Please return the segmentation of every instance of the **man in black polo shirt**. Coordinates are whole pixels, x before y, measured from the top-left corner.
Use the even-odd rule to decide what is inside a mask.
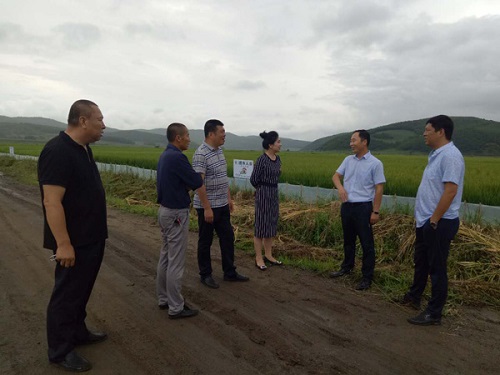
[[[103,258],[107,229],[105,192],[89,144],[101,139],[105,127],[101,111],[95,103],[87,100],[77,100],[70,109],[67,129],[46,144],[40,155],[38,163],[38,176],[43,205],[44,221],[44,247],[53,251],[56,263],[54,287],[47,311],[48,358],[51,363],[70,371],[80,372],[89,370],[92,366],[86,359],[78,355],[74,350],[75,346],[100,342],[107,338],[106,333],[92,332],[87,329],[85,322],[87,304]]]

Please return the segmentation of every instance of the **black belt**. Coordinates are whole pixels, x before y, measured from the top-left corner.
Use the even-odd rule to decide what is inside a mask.
[[[343,204],[347,205],[351,205],[355,206],[360,205],[372,204],[372,202],[370,201],[366,202],[344,202]]]

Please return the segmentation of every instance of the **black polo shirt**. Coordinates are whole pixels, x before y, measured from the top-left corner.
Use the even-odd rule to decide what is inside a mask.
[[[195,172],[188,160],[181,150],[169,143],[166,149],[159,158],[157,169],[157,190],[158,198],[157,202],[163,206],[172,209],[179,209],[188,208],[191,202],[188,191],[200,188],[203,184],[203,180],[200,174]]]
[[[59,135],[47,143],[41,153],[38,162],[38,177],[42,199],[42,207],[44,197],[42,185],[55,185],[66,188],[62,203],[65,213],[67,230],[73,247],[77,247],[94,243],[106,239],[108,235],[107,229],[105,193],[100,176],[92,154],[91,148],[87,145],[87,151],[70,137],[62,130]],[[45,207],[43,207],[44,219],[44,247],[49,249],[56,250],[57,246],[55,239],[47,223]]]

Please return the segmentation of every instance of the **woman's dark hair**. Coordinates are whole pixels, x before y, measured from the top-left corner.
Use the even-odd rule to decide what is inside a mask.
[[[262,139],[263,139],[262,143],[262,147],[266,150],[268,150],[270,145],[274,144],[278,139],[279,137],[278,133],[275,131],[265,132],[265,131],[259,134]]]

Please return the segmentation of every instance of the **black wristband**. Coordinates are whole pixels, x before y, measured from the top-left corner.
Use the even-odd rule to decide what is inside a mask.
[[[377,215],[379,215],[379,212],[377,211],[373,211],[371,212]]]

